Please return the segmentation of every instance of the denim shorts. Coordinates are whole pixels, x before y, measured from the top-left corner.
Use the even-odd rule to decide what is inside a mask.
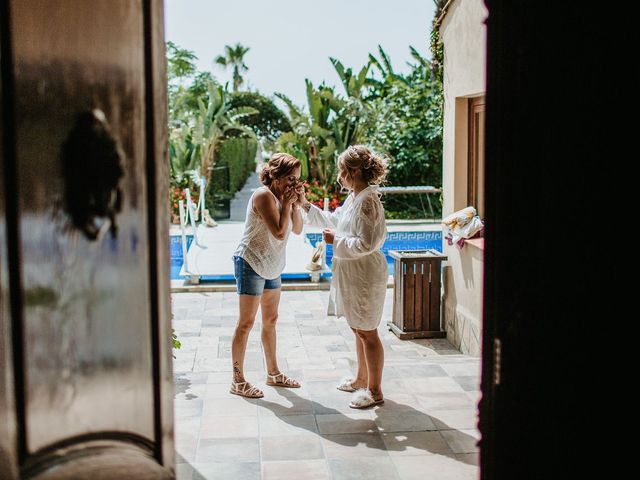
[[[249,264],[248,262],[241,257],[233,256],[235,277],[237,286],[237,293],[240,295],[251,295],[258,296],[262,295],[264,289],[277,289],[281,287],[281,278],[280,276],[274,279],[266,279],[257,274]]]

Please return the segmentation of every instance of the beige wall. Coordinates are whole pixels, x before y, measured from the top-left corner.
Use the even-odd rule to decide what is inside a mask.
[[[440,36],[444,45],[444,94],[445,100],[444,123],[443,170],[443,217],[467,206],[467,98],[483,95],[485,90],[486,30],[484,23],[487,13],[483,0],[453,0],[440,27]],[[482,296],[483,251],[476,246],[467,244],[461,251],[444,243],[444,251],[449,258],[444,271],[444,304],[443,309],[445,326],[449,340],[465,354],[480,355]]]

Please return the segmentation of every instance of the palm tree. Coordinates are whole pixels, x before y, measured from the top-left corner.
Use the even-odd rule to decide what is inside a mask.
[[[250,49],[249,47],[245,47],[238,42],[234,47],[227,45],[225,47],[225,54],[217,56],[214,61],[218,64],[224,67],[233,67],[233,91],[238,93],[239,87],[245,82],[240,72],[244,72],[248,71],[248,67],[244,62],[244,57]]]

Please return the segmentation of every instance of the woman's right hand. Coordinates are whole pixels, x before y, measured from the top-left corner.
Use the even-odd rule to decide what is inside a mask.
[[[296,189],[297,194],[298,198],[297,199],[296,204],[301,207],[305,207],[309,202],[307,198],[306,199],[306,194],[304,186],[304,184],[300,183],[299,185],[295,187]]]
[[[298,199],[298,194],[295,189],[294,187],[288,187],[285,191],[283,197],[284,203],[288,205],[293,205]]]

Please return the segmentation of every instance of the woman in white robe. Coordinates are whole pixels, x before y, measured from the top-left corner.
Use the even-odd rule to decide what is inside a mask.
[[[338,157],[339,174],[338,181],[351,192],[343,205],[333,213],[325,212],[308,202],[305,197],[300,197],[300,204],[307,213],[306,218],[308,223],[324,228],[323,237],[327,244],[333,244],[331,299],[334,303],[336,317],[344,316],[355,334],[358,366],[355,378],[344,380],[337,388],[341,390],[354,393],[351,404],[351,408],[366,408],[384,403],[381,386],[384,352],[377,330],[382,317],[388,274],[388,268],[385,256],[380,249],[386,238],[384,211],[376,186],[383,180],[386,173],[386,162],[365,146],[357,145],[350,147]]]

